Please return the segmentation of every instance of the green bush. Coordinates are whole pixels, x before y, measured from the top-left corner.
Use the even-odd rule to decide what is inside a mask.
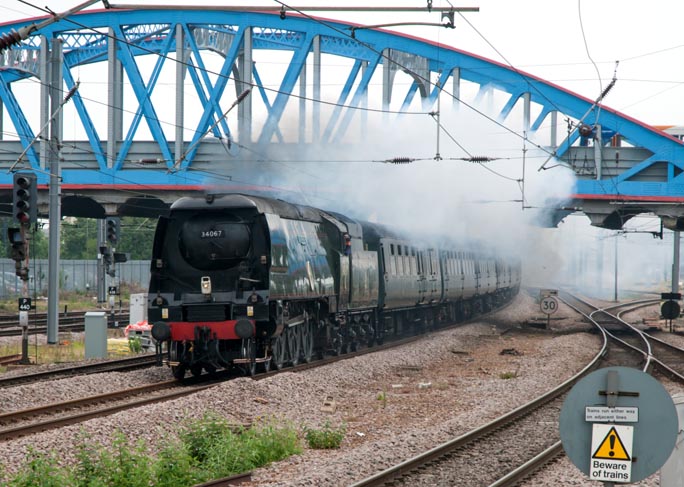
[[[271,422],[262,423],[246,430],[241,429],[236,432],[232,426],[224,419],[209,415],[198,421],[191,424],[189,428],[185,430],[181,437],[193,458],[199,462],[216,477],[223,477],[247,471],[301,452],[296,430],[289,425],[279,426]]]
[[[142,351],[142,342],[140,337],[138,336],[132,336],[134,337],[129,337],[128,342],[129,350],[134,353],[141,353]]]
[[[209,453],[227,434],[232,433],[231,426],[225,418],[221,417],[214,413],[206,413],[202,419],[190,422],[181,432],[179,436],[182,442],[186,446],[191,458],[200,463],[205,461],[209,455]]]
[[[234,474],[242,473],[301,452],[301,446],[295,429],[289,425],[278,425],[272,422],[261,423],[250,429],[234,431],[234,427],[226,420],[216,415],[208,415],[201,419],[191,422],[182,430],[177,439],[169,439],[162,450],[154,457],[149,455],[149,448],[142,440],[132,445],[121,432],[116,435],[110,448],[83,442],[77,447],[76,456],[77,464],[71,468],[61,467],[53,454],[45,454],[30,450],[26,461],[18,473],[2,486],[14,487],[183,487]],[[0,476],[4,473],[0,465]]]
[[[14,478],[11,484],[12,487],[62,487],[73,484],[70,475],[59,467],[57,460],[53,454],[48,455],[29,449],[27,456],[28,461],[24,464],[23,468]]]
[[[155,487],[169,487],[188,486],[204,482],[212,478],[205,473],[199,470],[196,463],[190,454],[186,446],[178,440],[167,443],[166,447],[159,452],[155,466]]]
[[[111,486],[122,487],[148,487],[154,483],[153,459],[149,457],[147,446],[142,440],[134,445],[130,444],[124,434],[119,432],[114,439],[111,451],[102,448],[96,453],[97,463],[93,462],[94,456],[86,464],[90,470],[90,476],[80,479],[78,486],[89,487]],[[85,468],[82,468],[80,474],[84,474]]]
[[[339,448],[346,432],[346,426],[341,426],[333,429],[328,421],[322,429],[306,429],[306,439],[310,448],[315,449],[335,449]]]

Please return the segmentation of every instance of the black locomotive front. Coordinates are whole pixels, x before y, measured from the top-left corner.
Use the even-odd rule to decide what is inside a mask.
[[[151,267],[148,319],[153,325],[153,335],[158,342],[168,342],[167,359],[177,377],[182,377],[188,369],[194,374],[199,374],[204,369],[210,371],[244,361],[255,362],[263,348],[259,339],[272,334],[268,306],[269,274],[269,252],[268,229],[264,218],[249,201],[236,200],[222,205],[207,204],[201,200],[181,199],[173,206],[169,217],[160,219],[156,232]]]

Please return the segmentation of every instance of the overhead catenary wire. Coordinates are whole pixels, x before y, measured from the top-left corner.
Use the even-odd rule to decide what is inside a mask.
[[[490,120],[503,128],[508,132],[520,136],[520,135],[511,129],[502,124],[490,117],[484,114],[470,105],[466,103],[461,100],[463,104],[474,110],[478,113],[484,116]],[[311,100],[316,102],[325,103],[321,100],[317,100],[310,98],[306,97],[302,97],[292,93],[288,93],[288,96],[292,96],[296,98],[302,98]],[[361,109],[359,110],[367,109],[366,107],[360,107],[342,104],[333,104],[353,109]],[[379,111],[385,113],[401,113],[405,114],[407,112],[401,112],[389,110],[377,110],[369,109],[367,110],[374,111]],[[450,95],[455,98],[454,95],[443,89],[443,87],[439,87],[440,91]],[[456,144],[460,146],[456,140],[449,133],[449,136]],[[546,150],[541,146],[536,144],[532,144],[541,150]],[[141,47],[136,44],[132,43],[137,48]],[[271,89],[272,91],[280,93],[280,91]],[[390,60],[400,66],[401,64],[394,62],[396,61]],[[469,153],[462,147],[461,147],[464,152]],[[126,42],[125,40],[118,39],[119,41]],[[197,67],[193,65],[196,69],[203,69],[198,67]],[[163,55],[159,53],[154,53],[158,55],[163,56]],[[424,112],[413,112],[416,113],[426,113]],[[86,25],[81,27],[88,28]],[[72,22],[78,25],[78,22]],[[102,34],[102,33],[98,31],[98,34]],[[448,134],[447,130],[444,132]],[[230,79],[234,78],[228,77]],[[177,60],[173,60],[177,62]],[[512,180],[514,179],[508,178]]]
[[[152,50],[147,49],[137,44],[97,30],[76,21],[71,18],[64,19],[84,29],[90,30],[128,45],[134,46],[137,49],[145,51],[197,69],[202,69],[178,59],[172,58]],[[361,106],[340,104],[323,100],[318,100],[288,92],[287,95],[296,98],[300,98],[319,103],[335,106],[339,106],[350,109],[395,114],[422,114],[426,112],[405,112],[381,109],[375,109]],[[296,12],[310,19],[327,26],[332,29],[341,34],[350,37],[347,33],[331,25],[294,8],[289,6],[283,2],[276,0],[280,5]],[[463,100],[458,100],[464,105],[490,121],[502,127],[508,132],[520,137],[518,133],[477,109]],[[411,72],[414,76],[423,77],[418,73],[392,59],[387,60],[396,64],[404,70]],[[22,2],[44,12],[50,13],[50,10],[38,7],[25,0]],[[204,69],[204,71],[218,76],[223,76],[232,80],[234,78]],[[279,90],[263,86],[262,88],[266,90],[278,93],[283,93]],[[373,51],[377,52],[374,48],[366,43],[361,43]],[[440,87],[441,91],[455,98],[455,96],[447,91]],[[548,152],[545,148],[537,144],[533,144],[539,149]],[[378,53],[385,57],[383,53]]]

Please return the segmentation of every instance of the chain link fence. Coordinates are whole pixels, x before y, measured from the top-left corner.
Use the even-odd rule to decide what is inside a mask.
[[[59,285],[61,290],[85,292],[96,292],[97,280],[97,260],[60,260]],[[149,282],[150,260],[135,260],[116,264],[116,278],[107,277],[109,285],[120,285],[125,284],[142,289],[147,289]],[[10,297],[20,295],[22,288],[22,281],[15,275],[15,262],[10,259],[0,259],[0,298]],[[30,260],[29,271],[29,289],[32,295],[35,289],[36,295],[43,295],[47,294],[48,278],[48,259],[43,259]]]

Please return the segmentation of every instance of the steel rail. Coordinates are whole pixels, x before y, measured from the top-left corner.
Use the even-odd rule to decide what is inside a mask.
[[[363,487],[383,485],[408,473],[417,470],[424,465],[439,459],[477,439],[487,435],[518,418],[523,416],[554,398],[561,395],[591,370],[595,369],[606,354],[610,335],[605,329],[588,314],[561,298],[563,302],[592,322],[602,336],[603,342],[600,350],[582,370],[569,379],[552,390],[532,401],[478,428],[414,457],[354,484],[350,487]],[[559,441],[495,482],[490,487],[500,487],[511,485],[542,467],[563,453],[561,441]],[[640,301],[628,305],[641,304]],[[629,304],[622,304],[615,307],[621,307]],[[596,310],[597,307],[586,303]]]
[[[252,479],[252,471],[243,473],[231,476],[213,480],[201,484],[197,484],[192,487],[226,487],[235,485],[239,485],[246,482],[250,482]]]
[[[546,465],[556,458],[564,454],[562,443],[558,441],[545,450],[534,457],[527,462],[521,465],[503,477],[489,485],[488,487],[506,487],[515,485],[526,478],[532,473]]]
[[[499,429],[506,424],[526,415],[536,409],[565,393],[581,378],[596,367],[605,354],[608,342],[605,333],[603,343],[598,353],[577,373],[553,389],[531,401],[467,433],[420,454],[401,463],[351,485],[350,487],[367,487],[383,485],[444,456]]]
[[[69,425],[82,422],[93,418],[107,416],[125,410],[178,398],[189,395],[202,390],[213,387],[217,384],[207,384],[188,387],[184,387],[180,390],[167,393],[162,395],[140,399],[120,404],[60,417],[0,430],[0,440],[6,441],[7,440]],[[83,405],[92,404],[91,400],[98,399],[103,395],[72,401],[72,403],[77,403],[80,401]],[[113,394],[118,394],[125,396],[126,391],[119,391]],[[50,406],[58,406],[56,405],[49,405],[40,409],[48,410]],[[17,411],[18,416],[26,411]],[[142,392],[135,391],[136,395]],[[30,415],[30,410],[25,412]]]
[[[0,378],[0,388],[12,387],[17,385],[54,379],[67,376],[84,375],[103,372],[116,371],[126,371],[144,367],[148,367],[156,363],[156,358],[152,355],[142,355],[129,358],[110,360],[93,364],[87,364],[15,376]]]

